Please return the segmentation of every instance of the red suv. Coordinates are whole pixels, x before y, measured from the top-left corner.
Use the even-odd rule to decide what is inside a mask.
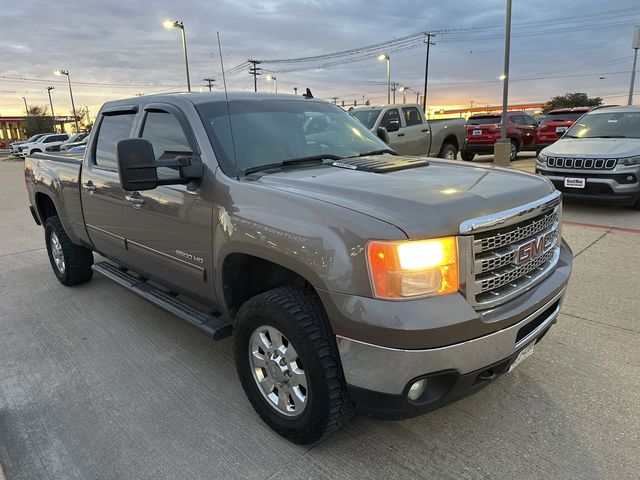
[[[463,160],[470,161],[478,154],[494,154],[494,145],[501,136],[501,122],[502,116],[498,114],[485,114],[469,116],[466,126],[466,139],[461,154]],[[536,133],[539,125],[533,118],[524,112],[515,111],[507,113],[507,137],[511,139],[511,160],[515,160],[519,151],[536,151]]]
[[[572,108],[566,108],[553,110],[544,115],[540,121],[536,137],[536,152],[539,154],[542,149],[552,144],[571,126],[584,114],[590,111],[591,107],[576,107]]]

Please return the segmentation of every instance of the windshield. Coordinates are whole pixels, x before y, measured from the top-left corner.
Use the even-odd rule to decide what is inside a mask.
[[[574,122],[580,118],[585,112],[577,112],[555,113],[551,113],[547,114],[543,121],[547,123],[550,122],[559,122],[572,121]]]
[[[357,121],[337,106],[325,102],[310,100],[242,100],[230,101],[229,105],[233,135],[232,141],[226,102],[213,102],[196,105],[223,169],[229,176],[236,171],[234,152],[238,169],[242,171],[302,158],[319,156],[347,158],[378,150],[388,150],[388,146]]]
[[[491,116],[486,116],[470,117],[467,122],[468,125],[478,125],[493,124],[497,124],[501,122],[501,116],[497,115],[489,115]]]
[[[640,138],[640,111],[612,112],[601,111],[597,113],[591,113],[584,116],[567,131],[565,137],[588,138],[610,137],[619,138]]]
[[[25,143],[35,142],[38,139],[44,136],[46,134],[36,134],[25,141]]]
[[[364,110],[355,110],[348,113],[358,120],[368,129],[372,129],[382,109],[368,109]]]
[[[78,142],[85,138],[88,134],[86,133],[78,133],[71,136],[67,141],[66,139],[65,143],[71,143]]]

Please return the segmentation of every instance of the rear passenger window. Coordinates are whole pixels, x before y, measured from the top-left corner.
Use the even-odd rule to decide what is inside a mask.
[[[116,151],[116,145],[118,141],[129,138],[135,115],[135,113],[125,113],[127,114],[108,115],[104,115],[100,124],[96,143],[96,147],[94,161],[97,166],[111,170],[117,170]]]
[[[421,116],[419,110],[415,107],[403,107],[402,109],[405,120],[405,123],[407,127],[415,125],[419,125],[422,123]]]

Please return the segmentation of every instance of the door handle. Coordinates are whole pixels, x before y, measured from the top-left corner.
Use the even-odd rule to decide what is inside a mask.
[[[134,192],[133,194],[125,196],[126,200],[130,202],[133,206],[133,207],[137,209],[141,207],[145,202],[144,198],[142,198],[138,192]]]
[[[91,180],[90,180],[85,183],[82,184],[82,188],[86,190],[88,193],[88,195],[92,195],[95,192],[96,188],[96,187]]]
[[[403,133],[398,133],[397,137],[398,135],[398,137],[402,137],[406,135]]]
[[[421,132],[426,133],[430,131],[427,129],[422,129]]]

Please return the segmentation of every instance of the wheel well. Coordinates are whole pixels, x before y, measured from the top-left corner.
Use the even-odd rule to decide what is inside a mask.
[[[445,138],[441,147],[441,151],[445,144],[450,144],[454,146],[459,152],[460,148],[459,143],[456,136],[454,135],[450,135]]]
[[[304,286],[309,283],[298,274],[280,265],[252,255],[236,253],[228,255],[225,259],[222,270],[223,280],[223,290],[225,303],[230,314],[233,318],[244,302],[259,294],[277,287],[288,285]]]
[[[37,192],[35,198],[37,211],[41,221],[44,226],[47,219],[51,216],[57,215],[57,211],[52,199],[47,195],[43,193]]]

